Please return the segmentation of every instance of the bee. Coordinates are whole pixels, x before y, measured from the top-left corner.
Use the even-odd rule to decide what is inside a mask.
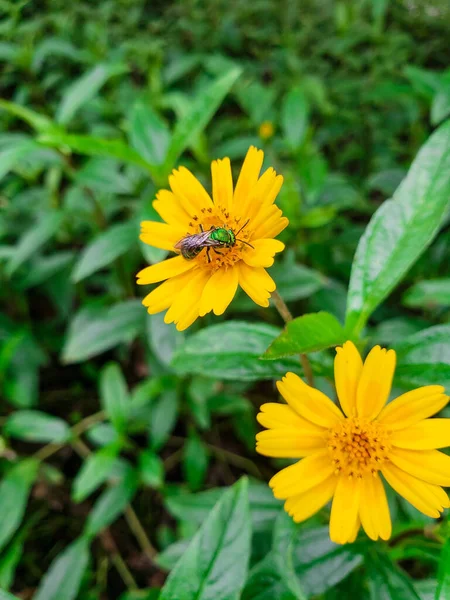
[[[217,249],[224,248],[231,248],[235,246],[237,242],[243,243],[252,248],[254,246],[243,240],[236,237],[249,222],[248,219],[235,235],[233,229],[228,229],[224,226],[220,227],[211,226],[210,230],[205,231],[200,224],[201,233],[188,235],[184,237],[175,244],[175,248],[180,250],[182,256],[187,260],[191,260],[198,256],[202,250],[206,248],[208,262],[211,262],[210,253],[211,248],[217,255],[222,253]]]

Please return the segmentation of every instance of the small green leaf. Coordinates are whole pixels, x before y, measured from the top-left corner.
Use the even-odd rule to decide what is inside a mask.
[[[159,600],[210,600],[237,600],[245,583],[250,555],[251,532],[248,502],[248,483],[246,479],[242,479],[228,490],[209,514],[202,526],[193,539],[186,551],[169,576],[161,592]]]
[[[118,432],[123,432],[126,427],[127,418],[130,401],[127,384],[119,365],[116,363],[110,363],[101,371],[100,378],[100,395],[101,403],[112,424]]]
[[[29,140],[31,141],[23,141],[12,146],[0,152],[0,179],[1,179],[18,165],[20,165],[24,158],[40,147],[36,142]]]
[[[163,365],[169,365],[177,348],[184,342],[184,333],[177,330],[174,324],[168,324],[164,323],[164,315],[161,313],[147,316],[147,328],[149,344],[152,351]]]
[[[283,332],[274,340],[267,350],[263,357],[271,360],[295,354],[314,352],[344,343],[347,339],[344,329],[336,318],[329,313],[322,311],[317,313],[307,314],[290,321]]]
[[[436,126],[442,121],[449,116],[450,112],[450,83],[446,81],[442,81],[433,99],[431,106],[431,121],[432,125]]]
[[[204,375],[209,377],[228,380],[251,381],[265,379],[272,379],[280,375],[284,375],[288,370],[299,370],[298,359],[290,358],[277,361],[262,361],[260,358],[274,338],[281,333],[279,329],[270,325],[237,321],[230,321],[208,327],[188,337],[185,343],[175,352],[172,365],[176,372],[181,375],[192,374]]]
[[[43,578],[34,597],[34,600],[75,600],[83,577],[89,562],[89,540],[86,538],[80,538],[71,544],[60,554],[53,561],[48,571]]]
[[[170,132],[166,124],[156,112],[148,105],[141,101],[137,101],[131,111],[130,120],[130,141],[135,150],[149,163],[155,165],[159,165],[164,162],[170,142]]]
[[[29,493],[32,485],[37,475],[39,462],[33,459],[24,459],[20,463],[9,470],[9,471],[0,483],[0,513],[2,517],[0,520],[0,550],[4,548],[20,525],[24,515]]]
[[[379,552],[367,554],[365,564],[368,574],[368,583],[370,595],[370,600],[401,600],[420,600],[419,596],[415,590],[409,577],[396,566],[387,555]]]
[[[443,279],[426,280],[420,281],[407,290],[402,299],[403,304],[408,307],[415,308],[419,307],[428,308],[432,308],[450,306],[450,278],[441,278]]]
[[[450,195],[450,122],[446,122],[433,134],[420,150],[407,175],[391,200],[384,202],[374,215],[359,243],[353,263],[348,295],[347,314],[347,326],[359,334],[370,315],[399,282],[408,270],[433,240],[444,219]]]
[[[296,151],[301,145],[307,131],[309,116],[309,105],[304,92],[301,87],[295,87],[287,93],[283,100],[281,111],[282,111],[282,125],[285,137],[291,149]]]
[[[0,589],[0,600],[18,600],[20,599],[16,596],[13,596],[13,595],[5,591]]]
[[[150,450],[144,450],[139,455],[139,471],[141,480],[144,484],[156,489],[161,487],[164,481],[164,465],[160,457]]]
[[[47,117],[21,105],[2,99],[0,99],[0,108],[21,119],[27,123],[38,132],[44,132],[49,131],[55,128],[56,124]]]
[[[144,327],[145,312],[140,302],[136,300],[128,300],[108,308],[98,309],[82,309],[71,321],[62,354],[62,359],[65,364],[80,362],[112,348],[123,342],[130,342]]]
[[[9,276],[13,275],[18,268],[29,259],[57,232],[61,225],[62,219],[62,214],[58,212],[48,212],[32,227],[25,232],[20,239],[6,268],[6,271]]]
[[[116,444],[112,444],[102,448],[96,452],[89,455],[79,471],[73,481],[73,489],[72,496],[75,502],[81,502],[107,480],[111,473],[114,467],[120,447]]]
[[[206,476],[209,462],[209,454],[207,449],[198,435],[192,431],[191,431],[183,449],[183,470],[185,478],[189,487],[192,491],[196,491],[201,488]]]
[[[161,394],[160,398],[154,403],[151,409],[149,425],[149,429],[150,445],[152,450],[156,451],[162,447],[167,440],[177,421],[179,401],[177,391],[169,389]]]
[[[178,158],[189,145],[206,127],[212,117],[219,107],[226,95],[240,75],[242,70],[238,67],[233,67],[226,73],[204,88],[193,100],[189,112],[183,117],[179,119],[173,133],[164,164],[164,173],[169,173],[175,165]]]
[[[435,600],[447,600],[450,596],[450,538],[448,538],[445,543],[442,549],[441,554],[438,573],[438,585],[436,591]]]
[[[242,600],[298,600],[303,598],[290,590],[285,579],[285,574],[280,570],[278,558],[275,554],[271,552],[251,570],[242,595]]]
[[[66,441],[70,438],[70,429],[67,423],[61,419],[36,410],[23,410],[12,413],[8,418],[4,427],[4,432],[9,436],[32,442],[45,442],[60,443]]]

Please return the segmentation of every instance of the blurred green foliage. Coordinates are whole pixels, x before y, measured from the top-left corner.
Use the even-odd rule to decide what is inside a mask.
[[[214,573],[223,586],[220,598],[253,600],[309,598],[432,599],[449,598],[448,523],[434,525],[405,502],[390,498],[396,527],[390,545],[359,542],[347,548],[330,544],[322,513],[300,527],[291,522],[264,483],[280,464],[255,455],[256,408],[277,394],[270,380],[297,366],[297,358],[284,356],[285,333],[270,347],[274,360],[259,360],[280,332],[281,322],[274,309],[261,310],[239,295],[222,319],[208,316],[183,335],[164,323],[161,315],[147,316],[133,278],[141,266],[161,260],[167,253],[138,242],[139,220],[158,218],[151,205],[156,189],[166,186],[171,168],[182,162],[207,184],[211,159],[228,155],[237,169],[250,144],[264,148],[267,163],[286,178],[278,202],[291,224],[282,237],[289,248],[270,272],[295,316],[324,310],[332,314],[329,338],[295,350],[308,352],[341,342],[351,268],[358,242],[375,210],[395,192],[422,144],[450,114],[450,73],[448,61],[450,10],[447,2],[284,0],[148,3],[143,0],[49,1],[1,0],[0,7],[0,399],[1,406],[0,473],[0,600],[11,598],[6,591],[41,600],[152,600],[195,534],[191,546],[171,574],[160,599],[219,598],[207,574]],[[353,319],[355,289],[347,323],[372,342],[395,346],[399,354],[398,388],[437,382],[450,387],[450,237],[447,196],[442,196],[429,237],[420,238],[363,316]],[[310,357],[320,387],[329,392],[333,353],[322,350]],[[201,580],[205,596],[178,586],[194,574]],[[410,202],[409,187],[401,200],[420,219],[422,197]],[[207,348],[211,334],[224,342],[212,355]],[[294,324],[305,336],[315,317]],[[425,201],[433,203],[439,191],[432,187]],[[268,122],[274,127],[270,137],[261,125]]]

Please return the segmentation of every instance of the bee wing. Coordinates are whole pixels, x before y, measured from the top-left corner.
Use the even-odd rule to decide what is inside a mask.
[[[210,232],[206,231],[196,234],[188,235],[184,237],[175,244],[175,249],[187,249],[185,250],[196,248],[199,246],[204,246],[209,245],[207,243]]]

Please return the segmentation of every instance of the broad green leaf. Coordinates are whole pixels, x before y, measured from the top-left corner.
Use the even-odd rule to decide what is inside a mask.
[[[56,56],[62,57],[67,60],[81,62],[85,56],[85,51],[84,51],[68,41],[58,37],[46,37],[40,42],[35,45],[31,68],[35,72],[40,70],[47,58],[53,58]]]
[[[62,271],[73,262],[75,253],[70,251],[59,251],[54,254],[40,257],[30,263],[29,270],[19,282],[20,289],[28,289],[40,285]]]
[[[450,389],[450,324],[439,325],[422,330],[406,338],[394,345],[397,355],[397,365],[395,375],[395,382],[405,388],[418,387],[425,385],[440,384]]]
[[[36,142],[29,140],[31,141],[23,141],[12,146],[0,152],[0,179],[22,162],[25,157],[40,147]]]
[[[135,470],[130,467],[122,478],[116,483],[107,488],[99,497],[90,511],[85,526],[85,535],[93,537],[99,534],[102,530],[110,525],[122,514],[126,507],[131,501],[137,489],[137,476]]]
[[[370,600],[421,600],[413,586],[412,582],[406,574],[391,561],[387,554],[379,552],[373,552],[366,556],[365,564],[368,575],[368,583],[370,594]]]
[[[441,306],[450,306],[450,278],[443,278],[441,279],[427,280],[419,281],[410,288],[407,291],[403,296],[402,301],[404,305],[413,308],[421,307],[426,308],[433,308]]]
[[[148,163],[156,165],[163,163],[166,156],[170,141],[170,132],[166,124],[161,118],[150,106],[139,100],[132,109],[130,117],[129,134],[131,145]]]
[[[75,600],[83,577],[89,562],[89,540],[86,538],[81,538],[70,544],[62,553],[55,558],[46,574],[41,581],[33,600]]]
[[[225,493],[209,514],[182,557],[169,576],[161,592],[159,600],[230,600],[238,600],[246,579],[250,554],[251,531],[248,501],[248,482],[244,477]]]
[[[149,417],[149,430],[150,446],[152,450],[157,451],[165,444],[177,421],[179,402],[178,395],[175,390],[169,389],[161,394],[157,401],[153,403]]]
[[[227,488],[215,488],[210,490],[194,494],[183,494],[167,497],[166,502],[167,510],[175,517],[181,521],[185,520],[200,525],[205,520],[206,516],[215,504],[226,492]],[[250,508],[250,515],[254,531],[263,531],[273,526],[273,522],[279,514],[282,504],[279,500],[275,499],[271,490],[267,485],[258,481],[250,480],[248,493]]]
[[[184,342],[184,333],[177,330],[174,324],[168,324],[164,323],[164,315],[161,313],[147,316],[147,328],[149,344],[152,351],[158,359],[164,365],[169,365],[177,348]]]
[[[64,93],[60,104],[56,112],[56,121],[62,125],[67,125],[81,107],[92,99],[111,76],[121,73],[125,71],[124,67],[120,65],[116,65],[98,64],[78,79],[74,81]]]
[[[140,477],[143,483],[153,488],[160,488],[164,481],[164,464],[160,457],[150,450],[145,450],[139,453],[139,471]]]
[[[303,141],[307,131],[309,116],[309,105],[304,92],[301,87],[295,87],[287,93],[283,100],[281,111],[281,116],[284,135],[291,149],[295,150],[299,148]]]
[[[134,193],[134,186],[132,180],[123,172],[121,163],[117,159],[109,157],[92,157],[86,163],[75,175],[74,182],[81,187],[86,187],[97,192],[118,195],[129,195]]]
[[[71,322],[63,350],[62,357],[63,362],[67,364],[85,360],[112,348],[123,342],[130,342],[144,327],[145,312],[140,302],[135,300],[128,300],[111,307],[98,310],[85,309],[80,311]]]
[[[39,462],[31,458],[22,460],[19,464],[10,469],[0,483],[0,513],[2,517],[0,520],[0,550],[4,548],[20,525],[24,516],[29,493],[37,474]]]
[[[56,125],[51,119],[19,104],[14,103],[0,98],[0,110],[2,109],[26,122],[38,132],[41,133],[54,129]]]
[[[61,419],[36,410],[22,410],[14,412],[8,417],[3,430],[9,436],[31,442],[45,442],[60,443],[66,441],[70,438],[70,429],[67,423]]]
[[[293,320],[288,323],[285,329],[271,344],[264,355],[264,359],[275,359],[298,353],[307,353],[321,350],[344,343],[347,339],[344,329],[336,318],[329,313],[322,311],[321,312],[304,315]]]
[[[436,591],[435,600],[445,600],[450,598],[450,538],[447,539],[442,549],[441,554],[438,573],[438,585]]]
[[[202,486],[206,477],[209,461],[209,454],[207,449],[198,435],[191,431],[185,444],[183,450],[183,463],[182,463],[185,479],[189,487],[193,491],[198,491]]]
[[[13,596],[13,595],[5,591],[0,589],[0,600],[18,600],[20,599],[16,596]]]
[[[193,100],[189,112],[182,118],[176,124],[164,163],[163,171],[168,174],[172,170],[175,165],[177,160],[186,148],[206,127],[210,120],[241,73],[240,67],[233,67],[229,71],[202,90]]]
[[[32,227],[25,232],[20,239],[6,268],[6,271],[9,276],[13,275],[18,268],[29,259],[57,232],[61,225],[62,219],[62,214],[58,212],[48,212]]]
[[[435,237],[444,218],[450,195],[450,122],[446,122],[434,133],[420,150],[407,175],[391,200],[384,202],[374,215],[359,243],[353,263],[348,295],[347,314],[347,325],[358,334],[373,311],[388,295]]]
[[[251,570],[242,595],[242,600],[298,600],[302,597],[290,590],[286,582],[284,573],[280,570],[277,557],[274,553],[270,553]]]
[[[111,444],[89,455],[78,472],[73,481],[73,489],[72,496],[75,502],[81,502],[107,480],[113,470],[120,447],[116,444]]]
[[[298,359],[290,358],[277,361],[262,361],[260,358],[274,338],[279,335],[280,330],[273,326],[260,323],[251,323],[240,321],[230,321],[208,327],[190,336],[182,346],[176,350],[172,363],[174,370],[180,375],[195,374],[226,380],[251,381],[265,379],[272,379],[280,375],[284,375],[288,370],[299,370]]]
[[[176,564],[180,559],[186,550],[190,543],[191,539],[187,538],[183,538],[171,544],[155,557],[156,564],[164,570],[170,571],[174,568]]]
[[[433,99],[431,106],[431,121],[432,125],[436,126],[442,121],[449,116],[450,112],[450,82],[443,81]]]
[[[23,556],[23,551],[25,540],[23,535],[20,534],[15,536],[8,546],[4,549],[0,555],[0,592],[2,588],[9,589],[14,580],[16,570]]]
[[[100,397],[102,406],[113,425],[117,431],[122,432],[125,430],[130,400],[126,381],[118,363],[110,363],[101,371],[100,378]]]

